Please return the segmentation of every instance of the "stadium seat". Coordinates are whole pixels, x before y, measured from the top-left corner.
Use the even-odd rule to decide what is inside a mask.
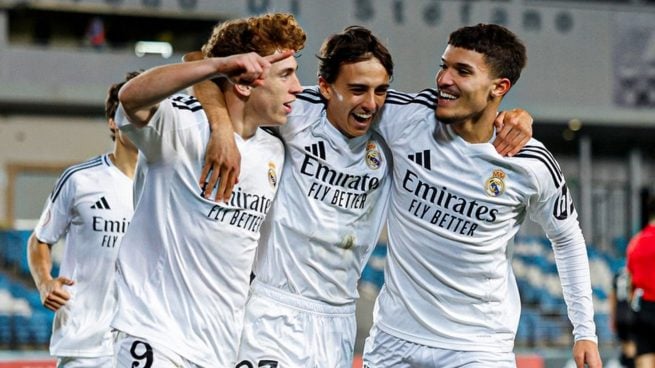
[[[0,313],[0,347],[8,347],[12,342],[13,333],[12,332],[12,316],[8,314],[4,313]]]
[[[387,251],[387,246],[383,243],[379,243],[374,250],[367,264],[362,272],[360,283],[360,287],[368,288],[372,288],[376,290],[376,292],[380,290],[384,282],[384,267]]]
[[[30,330],[32,338],[32,343],[38,345],[43,345],[48,344],[51,334],[52,326],[52,322],[54,317],[54,313],[48,310],[42,309],[34,312],[30,321]]]

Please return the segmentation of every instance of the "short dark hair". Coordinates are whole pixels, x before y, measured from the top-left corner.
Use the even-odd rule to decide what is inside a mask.
[[[351,63],[377,58],[383,66],[391,79],[393,75],[393,61],[390,52],[370,30],[364,27],[358,26],[349,26],[342,32],[331,36],[326,39],[320,49],[320,53],[317,57],[319,61],[318,75],[329,83],[333,83],[337,78],[342,64]]]
[[[448,44],[452,46],[475,51],[484,55],[485,62],[489,65],[492,73],[497,77],[508,78],[513,86],[518,80],[522,70],[527,63],[527,53],[526,48],[522,41],[518,39],[516,35],[503,26],[492,24],[483,24],[481,23],[474,26],[463,27],[451,33],[449,39]]]
[[[139,75],[143,71],[133,71],[127,73],[124,80],[121,82],[113,84],[109,87],[105,101],[105,116],[107,120],[114,119],[119,103],[118,94],[120,89],[126,82]],[[112,140],[115,140],[115,131],[112,130],[111,135]]]

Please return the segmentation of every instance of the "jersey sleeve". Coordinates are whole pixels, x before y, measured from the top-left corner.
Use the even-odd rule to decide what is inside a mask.
[[[590,271],[585,242],[578,220],[576,211],[570,193],[558,164],[548,150],[542,145],[529,144],[517,155],[533,158],[536,164],[532,166],[532,181],[536,187],[535,193],[530,200],[527,210],[531,219],[541,225],[553,248],[557,267],[569,318],[573,325],[573,333],[575,340],[588,340],[597,341],[595,324],[593,318],[593,311]]]
[[[195,148],[194,143],[189,141],[196,139],[195,134],[202,128],[209,129],[206,117],[199,102],[194,97],[180,94],[172,96],[162,101],[146,126],[142,128],[138,128],[130,123],[121,104],[119,106],[115,119],[117,125],[121,131],[125,132],[146,158],[148,162],[156,162],[174,159],[180,151],[185,149],[185,146]]]
[[[432,89],[426,89],[416,93],[406,93],[393,90],[389,90],[383,107],[380,112],[373,129],[378,133],[388,142],[396,142],[402,139],[403,135],[412,131],[409,125],[420,123],[430,114],[434,114],[436,107],[437,99],[436,90]]]
[[[58,179],[52,192],[46,201],[43,211],[35,229],[36,238],[40,241],[51,245],[56,243],[67,231],[72,220],[75,202],[76,184],[73,174],[68,169]]]

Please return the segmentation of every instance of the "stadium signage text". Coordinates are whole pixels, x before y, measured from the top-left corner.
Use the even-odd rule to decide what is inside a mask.
[[[419,22],[431,27],[438,27],[447,20],[458,19],[462,25],[480,21],[510,26],[517,24],[525,31],[539,32],[547,29],[564,34],[571,32],[574,26],[574,17],[571,11],[566,8],[558,8],[551,5],[548,9],[556,9],[554,13],[503,0],[493,0],[486,2],[469,1],[445,2],[437,0],[349,0],[350,6],[340,6],[343,12],[342,16],[352,15],[356,21],[365,24],[379,20],[382,16],[389,17],[393,25],[402,25]],[[76,2],[94,3],[101,2],[114,8],[119,7],[127,8],[136,6],[152,10],[197,12],[222,14],[243,12],[244,16],[276,11],[289,12],[301,17],[305,8],[313,6],[313,1],[293,0],[235,0],[213,1],[187,0],[76,0]],[[349,3],[344,0],[344,5]]]
[[[387,5],[375,0],[351,0],[353,9],[352,13],[357,20],[363,22],[370,22],[375,20],[381,6],[388,6],[392,16],[393,23],[397,25],[404,25],[408,21],[419,19],[428,26],[439,26],[444,19],[455,16],[459,18],[462,24],[471,24],[474,20],[474,2],[466,1],[445,4],[438,0],[425,0],[418,10],[418,15],[414,9],[410,14],[408,10],[408,5],[416,0],[387,0]],[[505,0],[492,0],[487,22],[509,26],[510,16],[510,7]],[[541,31],[545,25],[545,18],[539,10],[533,9],[524,9],[521,13],[520,24],[524,30],[535,31]],[[555,14],[552,25],[555,31],[565,34],[571,31],[574,25],[573,15],[565,9],[561,9]],[[280,1],[270,0],[247,0],[247,10],[249,14],[257,14],[265,12],[280,10]],[[288,11],[296,15],[301,15],[303,4],[300,0],[288,0]]]

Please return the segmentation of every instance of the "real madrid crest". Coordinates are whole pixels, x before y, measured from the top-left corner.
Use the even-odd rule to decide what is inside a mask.
[[[485,186],[485,191],[488,196],[493,197],[497,197],[503,194],[505,190],[505,186],[504,179],[506,178],[506,174],[500,169],[494,169],[490,178],[486,181]]]
[[[375,142],[371,141],[368,141],[367,144],[365,158],[367,164],[369,168],[374,169],[379,169],[382,163],[382,157],[380,151],[377,146]]]
[[[268,166],[269,167],[267,177],[268,175],[268,180],[270,185],[274,188],[276,188],[278,180],[276,172],[276,167],[274,163],[275,162],[269,161]]]

